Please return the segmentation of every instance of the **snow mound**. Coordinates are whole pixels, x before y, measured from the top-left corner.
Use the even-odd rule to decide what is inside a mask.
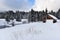
[[[50,21],[49,19],[46,23],[40,22],[36,22],[27,24],[17,25],[14,27],[2,29],[0,29],[0,40],[60,40],[60,23],[52,23],[51,19]]]

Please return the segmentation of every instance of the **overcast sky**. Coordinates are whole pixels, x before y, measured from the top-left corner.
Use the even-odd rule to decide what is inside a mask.
[[[47,8],[49,11],[52,10],[57,11],[60,7],[60,0],[36,0],[34,7],[35,10],[42,10]]]
[[[0,11],[13,10],[26,10],[27,11],[31,9],[32,8],[37,11],[39,11],[43,10],[47,8],[50,12],[50,10],[58,11],[56,10],[60,8],[60,0],[0,0]]]

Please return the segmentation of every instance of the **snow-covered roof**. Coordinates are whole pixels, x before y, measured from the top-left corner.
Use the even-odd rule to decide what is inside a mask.
[[[48,14],[48,15],[57,20],[58,20],[57,17],[53,16],[55,15]]]

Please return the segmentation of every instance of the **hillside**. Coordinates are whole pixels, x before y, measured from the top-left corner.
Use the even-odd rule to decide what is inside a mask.
[[[15,25],[17,26],[6,28],[0,29],[0,40],[60,40],[60,21],[59,21],[56,23],[52,23],[52,20],[47,20],[47,22],[45,23],[39,22],[35,22],[27,24]]]

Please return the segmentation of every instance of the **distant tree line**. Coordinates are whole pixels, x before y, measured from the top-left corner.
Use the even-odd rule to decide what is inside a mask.
[[[16,19],[16,21],[21,21],[21,19],[28,19],[29,23],[30,22],[42,21],[42,18],[46,19],[47,18],[47,14],[49,14],[53,15],[59,19],[60,19],[60,9],[56,12],[55,13],[52,9],[51,12],[48,12],[47,8],[44,12],[44,10],[42,11],[34,11],[32,8],[31,11],[28,12],[20,11],[13,12],[12,10],[3,12],[0,12],[0,19],[6,19],[6,21],[10,22],[8,21]],[[43,21],[45,21],[44,19]]]

